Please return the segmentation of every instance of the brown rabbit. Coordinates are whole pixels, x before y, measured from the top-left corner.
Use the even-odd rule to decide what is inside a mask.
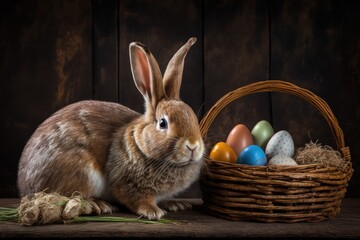
[[[120,203],[138,215],[152,219],[161,219],[167,211],[185,210],[192,206],[185,201],[166,200],[185,190],[198,178],[203,164],[204,144],[200,132],[197,117],[190,107],[179,99],[179,95],[185,56],[192,45],[196,42],[196,38],[190,38],[187,43],[178,50],[169,63],[163,77],[155,59],[147,47],[140,43],[131,43],[129,47],[132,73],[135,84],[145,100],[145,111],[143,115],[117,103],[98,101],[82,101],[66,106],[55,113],[39,126],[26,144],[19,163],[18,178],[18,185],[21,196],[45,190],[59,192],[65,195],[70,195],[76,191],[80,192],[86,197],[96,199],[101,212],[110,212],[114,209],[110,202]]]

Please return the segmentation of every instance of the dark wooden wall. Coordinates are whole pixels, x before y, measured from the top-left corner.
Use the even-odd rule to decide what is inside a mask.
[[[253,82],[269,79],[279,79],[289,81],[314,92],[330,105],[344,132],[346,144],[350,147],[355,172],[348,189],[348,197],[360,196],[359,184],[360,152],[360,78],[360,6],[359,1],[301,0],[297,1],[275,0],[229,0],[225,1],[197,0],[130,0],[126,1],[106,0],[5,0],[0,2],[0,77],[1,81],[0,98],[1,119],[0,130],[1,141],[0,164],[0,197],[17,196],[16,176],[18,160],[25,143],[37,126],[53,112],[70,103],[84,99],[98,99],[119,102],[141,112],[143,111],[143,100],[133,83],[129,66],[128,46],[131,41],[141,41],[150,48],[163,71],[174,52],[191,36],[196,36],[199,40],[191,49],[186,59],[181,96],[201,118],[219,98],[229,91]],[[302,146],[311,139],[336,147],[329,128],[320,114],[308,103],[293,96],[276,93],[265,93],[248,96],[228,105],[219,115],[209,131],[208,139],[213,142],[224,140],[234,124],[243,123],[251,128],[262,119],[270,121],[276,130],[286,129],[292,133],[297,146]],[[195,183],[183,196],[200,197],[199,186]]]

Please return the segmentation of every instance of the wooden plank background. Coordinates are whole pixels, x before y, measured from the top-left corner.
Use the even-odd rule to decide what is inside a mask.
[[[358,1],[306,0],[293,1],[279,0],[215,0],[126,0],[75,0],[71,1],[21,0],[5,0],[0,3],[0,76],[1,80],[0,99],[1,108],[0,197],[17,197],[16,177],[17,165],[24,145],[38,125],[56,110],[70,103],[84,99],[97,99],[119,102],[143,113],[143,100],[132,80],[129,61],[128,46],[131,41],[141,41],[150,48],[163,71],[172,55],[190,36],[196,36],[199,40],[191,49],[186,59],[181,93],[182,99],[192,107],[200,119],[221,96],[234,89],[256,81],[271,79],[286,80],[308,89],[324,99],[331,107],[344,131],[346,144],[350,147],[355,171],[349,186],[347,196],[360,197],[360,191],[356,186],[360,183],[359,168],[360,130],[358,126],[360,119],[360,30],[357,26],[360,21],[359,13],[360,5]],[[276,130],[286,129],[291,132],[298,147],[312,139],[335,147],[334,140],[326,123],[320,114],[306,102],[286,94],[272,93],[252,95],[236,101],[225,108],[219,115],[211,127],[207,140],[213,143],[224,139],[233,126],[238,123],[244,123],[250,128],[263,119],[270,121]],[[201,197],[201,192],[197,183],[181,196],[188,197]]]

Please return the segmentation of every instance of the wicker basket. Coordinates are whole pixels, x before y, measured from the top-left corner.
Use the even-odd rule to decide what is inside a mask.
[[[346,169],[342,171],[334,167],[327,167],[316,164],[289,166],[251,166],[215,161],[206,156],[205,160],[207,166],[203,172],[200,184],[203,196],[203,207],[211,213],[219,217],[234,221],[245,220],[267,222],[315,222],[322,221],[335,216],[339,213],[342,199],[345,195],[347,186],[353,172],[349,147],[345,147],[343,133],[334,115],[326,102],[308,90],[287,82],[276,80],[268,80],[253,83],[230,92],[219,99],[201,121],[200,125],[203,136],[207,134],[209,128],[218,113],[231,102],[239,98],[253,93],[270,92],[274,91],[294,95],[303,99],[315,106],[327,121],[330,127],[337,144],[337,148],[342,155],[344,161],[348,161]]]

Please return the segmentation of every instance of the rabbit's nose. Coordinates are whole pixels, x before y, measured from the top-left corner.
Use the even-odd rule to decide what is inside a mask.
[[[190,145],[192,146],[186,145],[187,149],[188,149],[192,152],[199,146],[197,145]]]
[[[201,159],[202,159],[204,151],[203,143],[197,139],[187,139],[184,144],[183,147],[184,150],[188,149],[190,151],[185,154],[191,154],[191,160],[197,161]]]
[[[196,144],[192,144],[189,146],[190,145],[186,145],[187,149],[189,149],[191,152],[191,159],[195,158],[194,157],[194,150],[199,146]]]
[[[198,147],[199,143],[196,139],[187,139],[185,142],[185,144],[186,148],[192,152],[194,152],[194,150]]]

